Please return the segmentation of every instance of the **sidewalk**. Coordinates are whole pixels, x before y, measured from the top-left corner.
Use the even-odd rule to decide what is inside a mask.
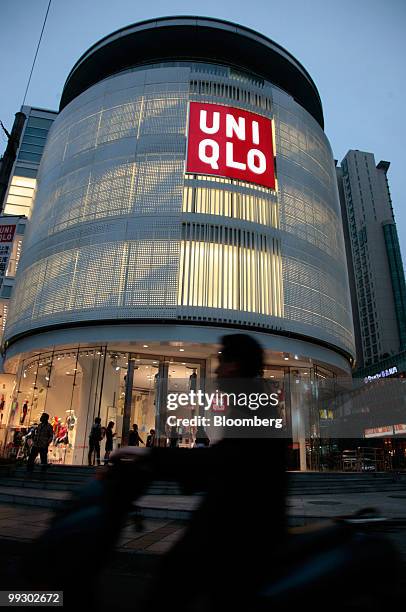
[[[146,495],[136,505],[148,511],[148,517],[143,519],[143,528],[141,532],[136,531],[133,521],[130,517],[122,533],[118,546],[118,552],[138,552],[160,554],[166,552],[181,535],[185,527],[185,519],[189,517],[200,501],[199,497]],[[406,523],[406,493],[395,492],[391,493],[361,493],[318,496],[288,497],[287,505],[290,526],[299,526],[315,521],[352,513],[363,508],[376,508],[381,515],[388,519]],[[37,537],[46,529],[48,522],[53,514],[52,510],[30,506],[18,506],[0,503],[0,541],[28,543]]]
[[[137,532],[131,517],[122,532],[115,554],[111,557],[99,580],[100,605],[99,612],[115,610],[116,612],[141,609],[143,598],[151,585],[162,558],[162,554],[166,553],[182,534],[187,523],[183,521],[164,518],[143,518],[143,531]],[[406,494],[379,494],[369,493],[341,495],[292,497],[288,498],[289,523],[294,527],[342,514],[346,514],[367,507],[375,507],[387,518],[395,522],[394,526],[384,525],[385,537],[392,541],[400,552],[403,566],[406,569]],[[12,567],[22,559],[31,542],[43,532],[53,514],[53,510],[32,506],[23,506],[0,503],[0,563],[2,567]],[[172,503],[167,496],[152,496],[156,501],[155,507],[161,504],[163,510]],[[402,577],[399,589],[403,598],[406,594],[406,580]],[[172,505],[179,507],[179,496],[173,496]],[[190,498],[185,498],[182,503],[184,512],[188,500],[190,505]],[[148,504],[150,500],[145,496],[142,502]],[[382,524],[377,524],[378,531],[382,531]]]

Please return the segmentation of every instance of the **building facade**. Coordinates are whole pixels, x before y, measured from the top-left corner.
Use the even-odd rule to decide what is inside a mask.
[[[36,189],[38,171],[49,130],[56,116],[57,112],[34,107],[22,106],[20,112],[25,119],[23,123],[15,160],[10,174],[0,217],[0,228],[12,227],[12,240],[11,245],[2,240],[1,249],[2,249],[0,299],[0,315],[1,319],[0,338],[4,331],[16,274],[22,251],[26,225],[30,217]]]
[[[40,166],[36,199],[5,332],[5,369],[17,377],[7,419],[10,440],[18,429],[32,425],[45,409],[51,416],[55,433],[50,460],[75,464],[86,462],[89,431],[95,415],[115,423],[118,442],[126,440],[130,424],[137,422],[142,436],[155,427],[169,391],[203,384],[215,371],[221,335],[243,330],[255,336],[266,350],[266,377],[277,387],[281,403],[292,426],[292,468],[318,467],[315,441],[318,437],[320,413],[317,407],[305,416],[301,406],[317,402],[319,382],[349,376],[355,351],[345,250],[333,155],[324,131],[321,101],[311,77],[295,58],[268,38],[243,27],[217,20],[185,17],[160,19],[132,25],[101,40],[81,57],[66,80],[59,113],[51,128]],[[195,431],[178,431],[181,444],[192,445]]]
[[[26,116],[16,156],[2,210],[2,214],[18,216],[30,218],[36,185],[36,179],[40,163],[50,128],[58,112],[34,107],[22,106],[20,112]]]
[[[373,153],[350,150],[337,170],[337,174],[342,207],[354,320],[355,337],[357,350],[357,368],[368,368],[372,372],[381,361],[393,357],[406,349],[406,290],[404,273],[395,220],[387,177],[389,162],[381,161],[376,165]]]

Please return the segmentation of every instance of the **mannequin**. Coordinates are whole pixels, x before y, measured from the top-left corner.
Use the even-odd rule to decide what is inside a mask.
[[[73,445],[75,434],[75,430],[77,421],[77,417],[73,409],[67,411],[67,415],[66,424],[67,428],[68,440],[70,447],[73,447]]]
[[[23,424],[25,420],[28,410],[28,403],[29,402],[25,401],[22,408],[22,413],[20,421],[20,424]]]
[[[2,423],[3,419],[3,412],[5,405],[5,397],[3,393],[0,398],[0,424]]]

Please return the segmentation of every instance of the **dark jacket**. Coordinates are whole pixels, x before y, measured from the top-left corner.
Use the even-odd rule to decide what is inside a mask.
[[[99,424],[94,424],[90,432],[89,436],[89,440],[93,442],[100,442],[102,438],[102,434],[101,425]]]
[[[36,429],[33,438],[33,446],[40,448],[47,448],[51,442],[53,438],[53,429],[49,422],[45,422],[47,423],[41,422]]]

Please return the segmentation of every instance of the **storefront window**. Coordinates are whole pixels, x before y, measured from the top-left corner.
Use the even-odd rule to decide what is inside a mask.
[[[155,444],[193,448],[198,428],[188,427],[168,428],[166,406],[168,393],[187,393],[192,390],[205,389],[206,379],[206,359],[189,359],[186,355],[176,357],[128,352],[95,346],[87,348],[71,348],[35,355],[24,360],[18,370],[14,395],[11,403],[4,448],[6,453],[21,456],[27,455],[30,446],[23,441],[38,423],[43,412],[47,412],[55,435],[49,449],[48,460],[57,464],[87,465],[88,461],[89,434],[95,418],[100,415],[102,428],[113,422],[113,449],[128,443],[130,431],[137,425],[141,443],[145,444],[152,428],[156,433]],[[288,462],[288,469],[321,469],[326,463],[329,452],[328,441],[323,439],[323,422],[334,413],[334,375],[321,367],[294,367],[268,364],[264,369],[264,379],[279,395],[279,410],[289,429],[290,451]],[[189,406],[190,416],[196,415],[200,408]],[[101,461],[104,457],[106,438],[101,443]],[[210,368],[215,371],[215,359]]]

